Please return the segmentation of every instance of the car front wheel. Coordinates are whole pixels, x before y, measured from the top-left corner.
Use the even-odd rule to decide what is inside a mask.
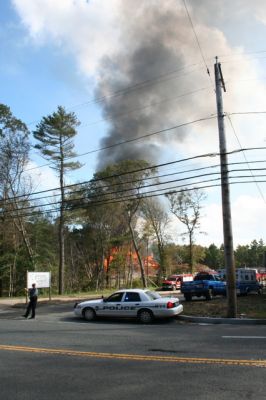
[[[96,318],[96,314],[94,310],[91,308],[86,308],[83,312],[84,319],[88,321],[92,321]]]
[[[142,310],[140,310],[138,314],[138,318],[141,323],[145,323],[147,324],[152,322],[154,317],[152,312],[150,310],[144,309]]]

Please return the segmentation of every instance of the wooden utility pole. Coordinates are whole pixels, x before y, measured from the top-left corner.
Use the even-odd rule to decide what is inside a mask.
[[[232,318],[236,318],[237,312],[236,287],[235,264],[234,259],[233,240],[231,216],[230,191],[229,187],[228,166],[227,152],[226,143],[224,121],[222,90],[226,91],[220,64],[216,56],[216,62],[214,66],[216,91],[217,112],[219,136],[220,152],[221,183],[222,204],[223,218],[224,249],[226,273],[227,289],[227,300],[228,304],[227,313],[227,317]]]

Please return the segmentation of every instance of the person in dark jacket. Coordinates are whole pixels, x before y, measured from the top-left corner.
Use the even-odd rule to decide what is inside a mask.
[[[38,290],[35,283],[33,283],[31,288],[26,291],[28,291],[29,301],[26,311],[27,312],[23,315],[26,319],[29,315],[31,311],[31,317],[29,318],[34,319],[35,317],[35,311],[37,303],[38,297]]]

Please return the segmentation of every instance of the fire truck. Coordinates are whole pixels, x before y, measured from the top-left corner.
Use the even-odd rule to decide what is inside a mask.
[[[162,290],[173,290],[173,291],[181,288],[181,284],[184,282],[193,280],[193,275],[191,274],[175,274],[171,275],[167,278],[163,280],[162,285]]]

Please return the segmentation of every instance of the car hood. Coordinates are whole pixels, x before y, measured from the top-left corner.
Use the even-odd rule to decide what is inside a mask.
[[[103,299],[93,299],[95,300],[91,299],[93,300],[88,300],[78,303],[79,305],[83,306],[93,304],[98,304],[103,303]]]

